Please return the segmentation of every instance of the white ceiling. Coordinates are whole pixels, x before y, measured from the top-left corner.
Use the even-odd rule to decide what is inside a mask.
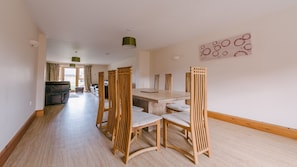
[[[297,5],[297,0],[25,0],[34,21],[40,30],[45,33],[48,39],[47,54],[47,61],[54,62],[67,63],[71,63],[71,57],[75,55],[75,51],[78,51],[77,56],[81,57],[81,64],[109,64],[136,54],[140,51],[155,49],[197,37],[205,33],[209,33],[219,28],[230,26],[252,19],[256,17],[261,17]],[[121,47],[122,37],[127,35],[134,36],[137,41],[137,49],[126,49]]]

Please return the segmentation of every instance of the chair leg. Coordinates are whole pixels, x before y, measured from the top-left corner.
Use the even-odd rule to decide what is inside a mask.
[[[211,155],[211,151],[209,150],[204,154],[207,155],[209,158]]]
[[[112,151],[113,155],[115,155],[117,151],[117,149],[113,148]]]
[[[163,143],[165,148],[167,148],[167,132],[168,124],[166,119],[163,119]]]
[[[193,156],[193,160],[196,165],[198,164],[198,155],[197,151],[195,152],[194,150]]]
[[[124,159],[124,163],[127,164],[130,157],[129,158],[130,154],[130,149],[127,149],[126,153],[125,151]],[[127,146],[130,147],[130,146],[131,145]],[[129,144],[130,144],[130,143],[129,142]]]
[[[193,134],[191,132],[191,139],[193,139],[192,141],[193,153],[193,160],[195,164],[198,164],[198,153],[196,140],[194,140],[193,138]]]
[[[157,125],[156,129],[157,127],[156,136],[156,141],[157,151],[161,150],[160,149],[160,130],[161,132],[160,127],[160,120],[158,121],[156,127]]]
[[[127,164],[128,162],[128,155],[125,155],[124,159],[124,163]]]

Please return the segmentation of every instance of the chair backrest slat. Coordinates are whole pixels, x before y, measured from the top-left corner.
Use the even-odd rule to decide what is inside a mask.
[[[185,77],[185,92],[190,92],[191,86],[190,88],[191,82],[191,73],[190,72],[186,72]],[[185,104],[191,105],[190,104],[190,99],[186,99],[188,100],[185,100]]]
[[[99,100],[98,111],[96,125],[99,124],[99,127],[102,128],[103,115],[104,111],[105,96],[104,87],[104,72],[99,72],[98,75],[98,98]]]
[[[154,77],[154,89],[159,89],[159,81],[160,75],[159,74],[155,74]]]
[[[114,144],[114,150],[115,148],[118,150],[124,153],[129,152],[129,148],[131,135],[132,127],[132,68],[130,67],[124,67],[122,68],[118,68],[118,111],[116,112],[120,115],[118,115],[118,119],[117,132]]]
[[[112,70],[108,71],[108,92],[109,110],[107,123],[106,132],[112,135],[112,140],[114,140],[115,133],[114,135],[116,122],[117,114],[117,85],[116,70]]]
[[[173,83],[172,78],[172,74],[165,74],[165,90],[172,91],[172,81]]]
[[[198,152],[201,151],[205,150],[209,148],[209,136],[208,132],[207,111],[207,73],[206,68],[196,67],[191,67],[191,86],[190,84],[191,90],[191,114],[191,120],[190,120],[192,132],[194,136],[192,137],[197,141],[195,141]]]

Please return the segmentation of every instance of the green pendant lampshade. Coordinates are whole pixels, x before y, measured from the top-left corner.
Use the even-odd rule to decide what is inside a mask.
[[[69,67],[74,68],[75,68],[76,65],[74,64],[69,64]]]
[[[72,57],[72,62],[80,62],[80,57]]]
[[[125,48],[135,48],[136,46],[136,39],[133,37],[123,37],[122,46]]]

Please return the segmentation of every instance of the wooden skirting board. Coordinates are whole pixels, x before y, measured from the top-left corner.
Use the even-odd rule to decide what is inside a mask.
[[[36,117],[39,117],[44,116],[44,109],[40,110],[36,110]]]
[[[27,130],[34,120],[37,112],[33,112],[33,113],[21,128],[16,134],[5,147],[0,153],[0,166],[3,166],[6,161],[17,145]]]
[[[215,112],[211,111],[208,111],[208,117],[224,121],[239,125],[255,129],[270,133],[286,137],[291,138],[296,140],[297,138],[297,129],[294,129],[276,125],[263,122],[256,121],[244,118],[234,116],[220,113]]]

